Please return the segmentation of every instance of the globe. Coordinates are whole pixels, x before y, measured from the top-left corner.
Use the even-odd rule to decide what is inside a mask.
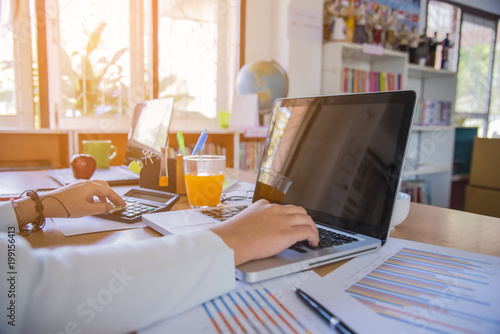
[[[244,94],[257,94],[259,110],[270,109],[276,99],[286,97],[288,92],[288,78],[286,73],[280,65],[274,61],[258,61],[244,65],[237,74],[236,83],[236,92],[241,95]]]

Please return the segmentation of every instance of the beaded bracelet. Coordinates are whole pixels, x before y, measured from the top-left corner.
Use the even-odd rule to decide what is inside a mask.
[[[19,196],[21,197],[25,194],[29,196],[35,203],[35,208],[38,214],[38,216],[35,221],[27,224],[22,228],[22,231],[27,231],[31,233],[31,232],[39,230],[43,228],[45,224],[45,218],[43,214],[43,204],[42,204],[38,194],[35,191],[31,190],[26,190]]]
[[[41,199],[36,191],[30,190],[26,190],[19,196],[21,197],[25,194],[29,196],[35,203],[35,210],[37,211],[38,215],[35,221],[27,224],[20,230],[23,232],[28,232],[28,234],[34,231],[40,230],[44,227],[45,223],[45,218],[43,212],[44,208],[42,202],[44,200],[47,198],[52,198],[58,201],[63,207],[67,214],[67,217],[70,217],[70,214],[67,209],[61,201],[57,198],[51,195],[47,195]],[[14,208],[18,221],[23,223],[21,215],[16,204],[12,198],[11,202]]]

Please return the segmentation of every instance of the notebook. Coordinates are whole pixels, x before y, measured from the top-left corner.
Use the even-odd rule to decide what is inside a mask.
[[[153,156],[159,157],[161,153],[161,147],[165,145],[173,111],[174,98],[172,97],[157,99],[145,101],[137,104],[135,108],[131,127],[129,131],[126,152],[125,165],[96,169],[90,180],[103,180],[108,182],[111,186],[122,185],[130,185],[139,183],[139,175],[129,170],[128,165],[135,160],[139,160],[144,156],[143,151],[145,149],[151,152]],[[66,185],[76,180],[70,168],[63,169],[53,169],[48,171],[49,175],[61,184]]]
[[[304,270],[378,250],[387,240],[403,169],[416,101],[416,93],[412,91],[385,92],[279,99],[275,101],[253,197],[253,201],[263,198],[304,207],[316,223],[319,230],[326,235],[321,248],[313,249],[305,242],[299,242],[276,255],[265,259],[250,261],[236,268],[236,277],[247,282],[256,282]],[[206,228],[219,223],[218,216],[225,207],[209,209],[196,209],[154,214],[143,216],[143,222],[163,234],[178,233],[199,228]],[[289,184],[278,197],[267,184],[270,170],[283,176]],[[236,204],[226,209],[235,212],[245,205]]]

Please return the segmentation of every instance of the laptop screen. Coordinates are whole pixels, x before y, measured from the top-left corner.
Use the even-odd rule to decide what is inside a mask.
[[[125,163],[128,164],[134,160],[139,160],[144,156],[143,149],[151,151],[154,155],[159,157],[161,153],[161,147],[165,146],[168,137],[168,133],[173,111],[174,97],[163,98],[145,101],[137,105],[135,110],[131,128],[129,132],[128,139],[126,159]]]
[[[402,172],[407,143],[409,139],[416,96],[412,91],[388,92],[300,98],[280,99],[275,102],[254,196],[254,201],[263,197],[273,202],[303,206],[315,221],[326,225],[375,237],[385,242]]]

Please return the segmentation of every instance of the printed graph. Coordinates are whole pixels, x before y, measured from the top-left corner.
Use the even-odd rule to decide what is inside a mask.
[[[403,248],[396,253],[357,282],[346,289],[346,292],[382,316],[412,325],[421,330],[438,333],[500,333],[500,310],[492,304],[498,305],[499,292],[492,290],[492,286],[497,286],[499,278],[494,271],[491,263],[408,248]]]
[[[217,333],[311,333],[302,322],[300,322],[288,308],[281,302],[266,288],[257,288],[245,290],[241,289],[212,300],[203,304],[203,309]]]

